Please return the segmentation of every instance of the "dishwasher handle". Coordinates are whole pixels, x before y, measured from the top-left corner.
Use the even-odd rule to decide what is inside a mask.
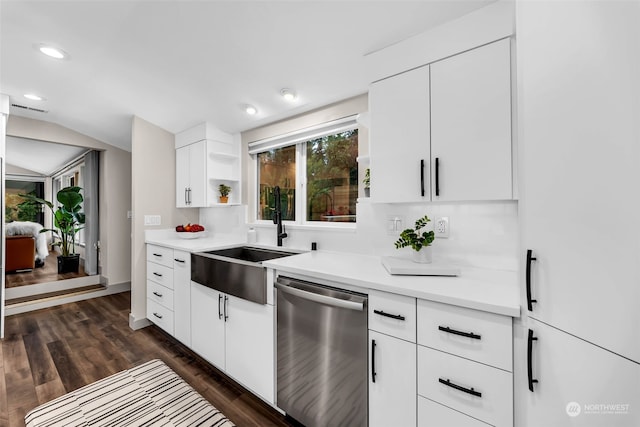
[[[351,310],[360,311],[364,311],[364,304],[365,303],[345,300],[323,295],[289,286],[278,281],[274,285],[275,287],[283,292],[308,300],[316,302],[335,307],[343,308]]]

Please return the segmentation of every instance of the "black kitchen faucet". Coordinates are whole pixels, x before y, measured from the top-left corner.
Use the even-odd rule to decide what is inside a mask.
[[[277,246],[282,246],[282,239],[288,237],[283,224],[282,219],[281,194],[280,187],[275,185],[274,189],[274,193],[275,203],[273,215],[273,221],[277,226]]]

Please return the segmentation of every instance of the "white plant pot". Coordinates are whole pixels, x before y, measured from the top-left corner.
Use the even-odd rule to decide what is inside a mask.
[[[417,263],[427,264],[432,262],[433,251],[431,246],[425,246],[427,247],[422,247],[420,251],[413,251],[413,261]]]

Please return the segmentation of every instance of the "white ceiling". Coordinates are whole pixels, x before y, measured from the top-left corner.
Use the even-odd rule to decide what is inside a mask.
[[[136,115],[174,133],[209,120],[225,132],[234,133],[249,129],[365,92],[368,86],[363,56],[479,8],[494,0],[322,1],[291,0],[287,1],[185,1],[96,1],[12,1],[2,0],[0,4],[0,92],[10,95],[12,102],[49,111],[40,113],[12,107],[11,114],[54,122],[115,146],[131,150],[131,116]],[[53,43],[70,54],[70,60],[55,60],[40,54],[33,46],[39,43]],[[279,95],[280,88],[295,88],[299,96],[295,104],[287,103]],[[239,106],[246,103],[254,104],[260,112],[255,116],[247,116]],[[28,101],[22,95],[30,92],[46,97],[42,102]]]
[[[39,173],[44,176],[50,176],[87,151],[84,147],[73,146],[23,138],[19,138],[8,136],[6,139],[6,160],[8,164]]]

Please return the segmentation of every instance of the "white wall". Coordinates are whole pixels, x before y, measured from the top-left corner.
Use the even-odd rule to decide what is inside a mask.
[[[130,282],[130,260],[131,246],[130,242],[131,224],[126,215],[131,203],[131,153],[116,147],[53,123],[16,116],[10,116],[7,125],[7,135],[65,144],[95,149],[101,151],[100,162],[100,195],[99,200],[101,221],[99,238],[102,245],[99,263],[102,275],[107,281],[108,286]]]
[[[175,147],[175,138],[173,134],[137,117],[133,117],[132,128],[132,159],[131,170],[134,171],[132,179],[132,194],[133,221],[131,239],[131,306],[130,325],[133,329],[146,325],[146,255],[144,229],[165,229],[189,222],[197,222],[199,213],[197,208],[177,209],[176,204]],[[144,215],[161,215],[161,226],[144,227]]]

